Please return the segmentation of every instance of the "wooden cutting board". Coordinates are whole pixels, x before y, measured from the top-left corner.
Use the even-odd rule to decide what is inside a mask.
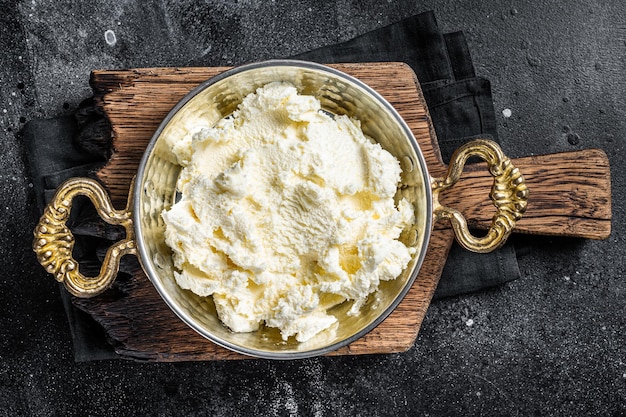
[[[98,172],[97,176],[107,188],[116,207],[125,207],[130,182],[136,172],[145,148],[160,123],[174,105],[195,86],[228,68],[159,68],[93,71],[91,79],[96,104],[111,123],[113,142],[113,153],[107,165]],[[513,159],[526,179],[530,195],[527,212],[515,228],[516,232],[601,239],[609,237],[611,225],[610,171],[607,156],[600,150],[580,151]],[[246,357],[213,344],[190,329],[172,313],[137,264],[130,278],[119,279],[114,288],[93,299],[74,299],[74,304],[94,317],[104,328],[117,353],[123,357],[140,360],[173,361],[238,359]],[[454,237],[448,223],[437,223],[434,228],[425,261],[413,286],[403,301],[387,319],[367,335],[330,355],[389,353],[405,351],[412,346],[438,282]],[[443,176],[447,168],[440,156],[435,135],[418,81],[410,67],[401,63],[363,63],[329,65],[358,78],[379,92],[395,107],[411,128],[423,152],[431,175]],[[441,196],[442,204],[458,208],[468,219],[470,226],[481,228],[489,225],[495,210],[487,195],[493,181],[483,163],[466,167],[463,180]]]

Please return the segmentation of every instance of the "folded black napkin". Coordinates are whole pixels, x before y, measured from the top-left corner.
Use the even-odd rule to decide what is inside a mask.
[[[448,162],[452,153],[459,145],[478,137],[489,138],[498,142],[495,117],[489,80],[476,76],[466,40],[462,32],[441,34],[433,12],[426,12],[360,36],[349,41],[317,49],[291,58],[327,63],[391,61],[408,63],[415,72],[422,88],[432,119],[444,162]],[[40,212],[58,185],[67,178],[78,176],[91,176],[107,159],[110,152],[110,130],[106,120],[87,100],[73,116],[34,120],[27,123],[23,130],[38,208]],[[466,251],[455,244],[452,248],[435,295],[435,299],[468,293],[516,279],[520,276],[515,252],[511,243],[490,254],[476,254]],[[118,232],[97,219],[91,205],[78,203],[73,210],[73,228],[76,239],[75,257],[80,261],[82,270],[91,268],[96,274],[99,261],[110,242],[119,239]],[[75,307],[66,291],[61,291],[68,316],[73,339],[75,360],[81,361],[116,357],[102,329],[92,318]]]
[[[490,85],[487,79],[476,76],[468,45],[462,32],[442,33],[438,26],[433,12],[425,12],[342,43],[321,48],[298,55],[294,58],[326,63],[353,62],[405,62],[414,70],[420,83],[432,120],[443,160],[448,163],[451,155],[461,144],[480,137],[499,142]],[[478,254],[465,250],[454,242],[435,293],[434,299],[464,294],[497,285],[519,278],[520,274],[513,244],[509,242],[497,251],[486,254]]]

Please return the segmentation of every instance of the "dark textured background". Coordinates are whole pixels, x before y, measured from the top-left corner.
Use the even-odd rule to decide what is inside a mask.
[[[626,284],[624,280],[624,203],[626,111],[626,3],[620,0],[539,2],[525,1],[396,1],[318,0],[292,1],[230,0],[197,2],[187,1],[0,1],[0,194],[2,271],[0,285],[0,416],[115,415],[219,415],[317,416],[336,415],[581,415],[626,416]],[[521,279],[489,291],[436,302],[430,308],[414,347],[406,353],[383,356],[320,358],[289,362],[259,360],[171,364],[139,363],[121,360],[74,363],[70,335],[57,284],[36,262],[30,247],[32,232],[37,217],[19,130],[29,119],[70,114],[90,92],[88,81],[91,69],[152,66],[228,65],[290,55],[344,40],[426,10],[434,10],[442,31],[465,31],[478,74],[491,80],[502,146],[511,157],[599,147],[611,158],[613,184],[613,231],[609,240],[595,241],[539,237],[518,237]],[[110,46],[105,39],[106,30],[115,31],[116,43]],[[511,117],[503,117],[503,109],[511,109]]]

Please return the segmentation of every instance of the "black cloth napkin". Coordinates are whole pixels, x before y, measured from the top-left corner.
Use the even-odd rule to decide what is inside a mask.
[[[439,28],[433,12],[427,12],[407,18],[383,28],[372,31],[351,40],[298,55],[294,58],[324,63],[355,62],[405,62],[415,71],[424,95],[434,127],[443,160],[447,163],[455,149],[464,143],[480,137],[493,140],[499,143],[490,83],[487,79],[476,76],[471,56],[464,34],[460,31],[443,34]],[[469,293],[517,279],[520,275],[514,246],[510,241],[497,251],[486,254],[477,254],[464,249],[454,242],[434,296],[435,300],[447,297]]]
[[[462,32],[442,34],[432,12],[426,12],[344,42],[310,51],[290,58],[314,61],[322,63],[394,61],[408,63],[415,72],[423,91],[432,119],[444,162],[448,162],[453,151],[460,145],[474,138],[481,137],[498,141],[495,117],[489,80],[476,76],[466,40]],[[106,120],[88,100],[74,116],[34,120],[27,123],[23,131],[38,207],[40,211],[61,182],[70,177],[92,175],[108,158],[110,151],[110,129]],[[489,254],[473,254],[453,244],[434,298],[438,299],[477,291],[516,279],[520,276],[514,246],[508,242],[503,248]],[[73,211],[73,228],[76,239],[75,257],[81,262],[81,267],[97,271],[99,261],[110,242],[119,239],[118,232],[99,221],[90,205],[77,203]],[[61,290],[72,334],[75,360],[82,361],[117,357],[107,340],[103,330],[92,318],[75,307],[66,291]],[[125,273],[123,262],[120,273]]]

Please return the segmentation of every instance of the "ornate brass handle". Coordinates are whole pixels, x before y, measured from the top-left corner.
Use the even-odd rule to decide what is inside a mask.
[[[111,286],[118,272],[120,258],[126,254],[136,254],[132,216],[132,199],[129,197],[126,209],[121,211],[114,209],[106,192],[102,186],[94,180],[86,178],[71,178],[60,186],[49,204],[46,208],[34,232],[33,248],[41,265],[59,281],[63,282],[68,291],[75,296],[87,298],[100,294]],[[73,198],[78,195],[84,195],[90,198],[102,218],[111,224],[124,226],[126,233],[126,238],[116,243],[109,248],[103,261],[99,275],[95,277],[86,277],[79,272],[79,265],[72,255],[75,239],[72,233],[66,224],[70,214]]]
[[[499,146],[494,142],[482,139],[478,139],[464,145],[457,149],[453,155],[445,178],[431,178],[434,205],[433,212],[435,221],[446,218],[450,220],[458,242],[468,250],[484,253],[494,250],[504,243],[512,231],[516,221],[521,218],[527,207],[528,189],[520,172],[503,153]],[[467,222],[463,216],[458,210],[443,206],[439,202],[439,194],[457,182],[460,178],[467,159],[472,156],[479,156],[488,163],[490,173],[495,177],[490,196],[497,210],[486,236],[478,238],[472,235],[468,229]]]

